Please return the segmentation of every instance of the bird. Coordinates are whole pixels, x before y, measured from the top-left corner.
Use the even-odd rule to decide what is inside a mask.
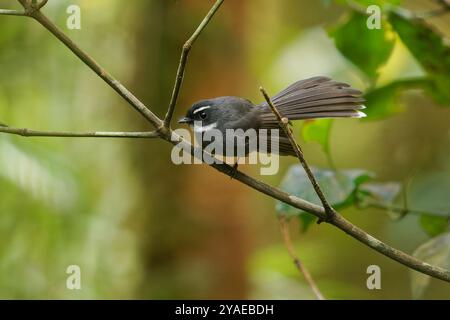
[[[277,129],[279,134],[275,142],[273,137],[268,137],[269,144],[278,143],[278,154],[284,156],[296,156],[296,153],[288,138],[281,128],[277,119],[267,102],[256,104],[247,99],[231,96],[220,97],[202,100],[195,103],[189,108],[185,116],[177,122],[181,124],[187,124],[193,127],[196,136],[202,136],[213,130],[223,135],[223,150],[227,149],[226,144],[231,142],[225,137],[227,130],[231,129],[235,130],[240,129],[244,131],[252,129],[259,133],[262,129],[269,135],[272,130]],[[311,78],[300,80],[292,84],[271,98],[273,104],[281,115],[290,121],[326,118],[361,118],[367,115],[360,110],[365,109],[362,92],[353,88],[347,83],[336,81],[324,76],[317,76]],[[249,150],[248,141],[245,141],[245,155],[254,150]],[[209,142],[203,141],[203,148]],[[259,143],[256,151],[260,152]]]

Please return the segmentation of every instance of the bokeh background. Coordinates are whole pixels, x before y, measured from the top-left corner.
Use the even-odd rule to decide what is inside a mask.
[[[171,145],[157,140],[24,138],[1,134],[0,139],[0,298],[108,299],[249,298],[274,299],[309,299],[315,297],[293,265],[282,242],[273,200],[252,190],[204,165],[174,166],[170,160]],[[337,50],[327,31],[346,20],[351,9],[346,5],[329,1],[265,0],[228,0],[199,39],[191,53],[176,115],[181,116],[192,103],[200,99],[224,95],[242,96],[257,102],[261,101],[258,88],[262,84],[273,94],[296,80],[316,75],[329,75],[365,91],[367,85],[357,68]],[[101,131],[150,130],[149,125],[112,90],[42,27],[30,19],[0,16],[0,121],[11,126],[48,130]],[[161,117],[169,101],[182,45],[212,5],[212,1],[196,0],[165,1],[71,0],[50,1],[43,11],[73,39]],[[419,171],[450,170],[450,109],[439,106],[419,90],[401,95],[402,112],[379,121],[338,120],[334,122],[330,140],[331,153],[336,168],[363,168],[374,172],[381,181],[403,181]],[[411,299],[410,270],[369,249],[333,227],[312,225],[306,233],[300,233],[299,221],[292,219],[291,232],[299,257],[308,268],[326,297],[336,299]],[[409,253],[430,238],[419,225],[417,215],[411,214],[393,222],[383,210],[349,208],[342,211],[344,216],[373,235]],[[391,56],[380,72],[379,83],[386,83],[395,78],[420,75],[421,68],[399,39]],[[312,165],[326,167],[330,164],[320,144],[304,142],[304,151]],[[450,285],[433,279],[423,298],[450,299]],[[66,267],[73,264],[81,266],[82,290],[66,289]],[[66,9],[71,3],[81,6],[82,30],[68,30]],[[368,290],[366,268],[373,264],[379,265],[382,272],[382,290]],[[404,0],[401,6],[414,12],[433,10],[438,4],[428,0]],[[450,36],[450,13],[426,19],[444,36]],[[270,184],[279,185],[287,169],[297,161],[293,158],[283,158],[279,175],[258,177]],[[15,1],[0,0],[0,8],[19,8]],[[242,171],[259,176],[258,166],[242,166]]]

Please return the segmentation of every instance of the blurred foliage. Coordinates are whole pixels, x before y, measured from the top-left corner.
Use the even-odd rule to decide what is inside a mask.
[[[359,185],[366,181],[370,178],[371,174],[367,171],[354,169],[352,170],[334,170],[311,168],[313,173],[317,180],[330,204],[336,209],[342,209],[355,203],[355,194]],[[289,193],[321,206],[320,200],[310,182],[305,170],[299,165],[293,165],[288,170],[281,184],[280,188]],[[306,231],[309,225],[314,219],[312,215],[308,213],[293,207],[282,202],[278,201],[276,207],[278,214],[290,217],[293,216],[299,216],[303,223],[303,231]]]
[[[382,8],[387,7],[391,5],[397,5],[401,4],[403,0],[335,0],[339,3],[345,5],[351,5],[352,3],[357,4],[361,6],[361,8],[365,8],[371,5],[376,5],[382,7]]]
[[[362,208],[369,207],[374,204],[383,207],[388,208],[394,204],[396,199],[399,199],[401,196],[401,185],[396,182],[368,182],[359,186],[356,196],[356,204]],[[393,219],[397,219],[403,216],[397,212],[393,212],[392,210],[387,210],[387,212]]]
[[[445,232],[448,230],[449,218],[447,217],[441,217],[429,214],[422,214],[420,217],[420,223],[422,227],[427,233],[429,235],[433,237],[440,234]]]
[[[446,171],[441,171],[439,172],[428,172],[416,175],[410,183],[407,190],[408,198],[408,207],[430,214],[433,213],[438,216],[450,218],[450,200],[448,196],[448,190],[450,190],[450,172]]]
[[[0,139],[0,298],[287,298],[313,298],[309,289],[300,278],[280,243],[271,200],[244,188],[203,167],[178,168],[169,164],[169,147],[157,141],[50,139],[26,139],[2,135]],[[417,254],[444,267],[449,211],[445,190],[449,190],[448,167],[434,165],[436,150],[446,149],[448,108],[436,108],[433,101],[448,107],[449,57],[443,35],[427,22],[393,12],[397,3],[409,11],[408,1],[354,0],[358,5],[379,4],[384,9],[382,30],[368,31],[363,16],[343,1],[332,2],[284,0],[227,1],[192,51],[177,112],[183,114],[191,103],[201,98],[231,94],[258,98],[258,84],[281,88],[298,79],[325,73],[366,91],[368,121],[324,120],[306,122],[301,129],[303,140],[317,142],[329,158],[332,153],[337,169],[315,169],[333,204],[370,232],[409,251],[426,241]],[[32,20],[0,16],[0,122],[21,127],[68,130],[148,130],[148,126],[121,99],[54,38]],[[65,28],[68,4],[79,4],[82,9],[82,30],[63,30],[161,116],[165,112],[182,44],[209,8],[202,0],[178,1],[140,0],[127,7],[119,0],[50,1],[43,11],[61,28]],[[297,244],[297,251],[328,298],[400,298],[411,297],[404,269],[352,241],[338,231],[311,227]],[[403,207],[401,184],[381,181],[402,181],[419,167],[419,173],[407,187],[408,207],[423,212],[419,217],[409,214],[393,223],[370,208],[365,215],[354,207],[370,201]],[[307,178],[293,159],[282,159],[281,169],[288,172],[281,187],[318,204]],[[369,261],[383,266],[383,291],[367,291],[365,269]],[[419,276],[413,283],[413,294],[440,298],[448,296],[448,287],[436,282],[431,290],[423,291],[429,279]],[[82,269],[82,291],[66,289],[66,268],[75,263]],[[315,218],[278,203],[279,213],[300,217],[304,231]],[[323,159],[312,143],[304,145],[309,161],[319,167]],[[15,1],[0,0],[0,8],[17,9]],[[269,183],[278,184],[282,176],[267,177]],[[419,66],[423,72],[411,77],[409,71]],[[377,172],[377,180],[367,180],[370,172]],[[432,101],[416,91],[431,93]],[[356,171],[363,163],[367,169]]]
[[[402,103],[401,95],[408,90],[417,89],[430,93],[433,99],[442,106],[450,106],[449,92],[450,84],[450,48],[442,35],[413,13],[398,9],[399,1],[337,1],[349,5],[353,9],[342,23],[330,29],[329,35],[334,41],[336,47],[347,60],[351,62],[360,70],[368,89],[365,95],[367,120],[382,120],[407,110],[407,105]],[[354,204],[363,208],[373,205],[379,208],[384,208],[391,217],[397,219],[403,218],[404,214],[388,208],[400,203],[405,213],[410,209],[421,213],[419,222],[424,231],[432,237],[449,230],[450,208],[445,194],[450,190],[448,172],[430,173],[415,177],[407,189],[402,191],[400,183],[388,183],[372,182],[368,184],[362,184],[370,176],[365,172],[358,169],[340,170],[315,169],[314,173],[325,194],[333,206],[338,209]],[[408,49],[426,73],[423,77],[397,79],[381,86],[377,85],[379,74],[392,55],[396,41],[401,41]],[[284,190],[317,204],[320,202],[304,171],[298,166],[292,166],[287,172],[280,186]],[[314,141],[319,143],[330,159],[330,120],[307,121],[302,127],[302,137],[305,142]],[[369,15],[362,12],[369,5],[379,5],[384,11],[380,29],[370,29],[365,25]],[[305,213],[278,202],[276,206],[278,213],[290,216],[300,216],[304,232],[314,219]],[[443,267],[450,268],[450,261],[440,261]],[[414,296],[424,288],[418,290],[417,284],[413,284]],[[435,242],[429,242],[428,247],[432,248]],[[407,194],[407,204],[402,197]]]
[[[426,71],[431,81],[430,89],[436,101],[445,106],[450,106],[450,49],[449,44],[444,42],[444,38],[438,33],[426,24],[426,22],[418,18],[407,18],[392,11],[389,15],[389,21],[403,42]]]
[[[417,258],[433,265],[439,266],[447,269],[450,264],[450,232],[446,233],[431,239],[419,247],[415,250],[413,255]],[[428,286],[431,280],[429,276],[423,274],[416,271],[411,271],[412,287],[413,298],[419,298],[423,295],[425,290]]]
[[[385,64],[391,53],[394,46],[394,37],[386,21],[382,20],[381,29],[369,29],[366,24],[367,19],[367,15],[356,12],[352,12],[350,16],[345,23],[331,30],[329,34],[334,39],[336,47],[343,55],[357,66],[371,79],[376,80],[379,68]]]
[[[133,190],[134,176],[128,167],[123,144],[105,141],[100,145],[86,141],[57,139],[36,139],[28,141],[15,137],[2,135],[0,143],[0,298],[52,298],[133,297],[132,285],[140,277],[137,257],[136,236],[121,226],[134,201],[133,192],[123,198],[123,183]],[[106,107],[117,102],[104,93],[109,90],[52,37],[34,22],[21,18],[0,16],[0,43],[0,120],[11,125],[68,130],[76,127],[80,130],[112,128],[120,123]],[[106,65],[114,65],[121,53],[125,33],[119,28],[104,23],[118,18],[118,7],[104,3],[90,6],[91,11],[103,10],[103,15],[97,15],[94,22],[85,11],[83,26],[96,29],[96,33],[80,37],[76,30],[68,33],[84,46],[94,47]],[[67,267],[73,264],[80,265],[82,272],[82,290],[78,292],[66,289]],[[65,25],[67,1],[51,2],[45,10],[58,25]],[[114,30],[115,49],[112,53],[107,42],[113,39],[106,35]],[[126,69],[128,64],[124,61],[113,70]],[[2,9],[13,4],[0,1]],[[103,41],[92,44],[95,38],[103,36]],[[114,170],[105,164],[109,163],[114,159]]]
[[[365,96],[367,109],[365,111],[368,119],[373,120],[383,119],[405,111],[407,109],[400,98],[399,100],[401,94],[406,90],[417,88],[418,89],[428,86],[429,82],[425,79],[406,79],[404,80],[398,80],[377,88],[370,90]]]
[[[324,152],[328,155],[330,155],[329,137],[332,126],[333,120],[331,119],[320,119],[322,120],[305,121],[302,126],[302,137],[305,142],[316,142],[320,144],[323,148]]]

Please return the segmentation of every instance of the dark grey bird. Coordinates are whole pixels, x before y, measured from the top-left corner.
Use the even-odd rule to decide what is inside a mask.
[[[272,98],[272,102],[282,116],[292,120],[299,120],[325,118],[360,118],[366,115],[359,110],[364,109],[362,93],[345,83],[334,81],[327,77],[319,76],[295,82]],[[295,156],[295,152],[281,129],[275,116],[266,102],[256,105],[250,101],[239,97],[227,96],[203,100],[196,103],[189,109],[185,117],[179,120],[179,123],[186,123],[194,127],[195,134],[204,134],[212,129],[219,130],[225,136],[227,129],[240,129],[244,130],[251,129],[258,131],[262,129],[272,130],[280,128],[278,142],[280,155],[291,155]],[[228,142],[224,136],[224,143]],[[246,153],[253,151],[248,149]]]

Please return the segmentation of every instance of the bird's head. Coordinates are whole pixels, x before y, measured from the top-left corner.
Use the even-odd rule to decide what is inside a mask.
[[[252,104],[247,100],[236,97],[220,97],[218,98],[202,100],[193,104],[187,112],[186,116],[180,119],[177,123],[185,123],[193,126],[195,131],[200,132],[204,132],[211,129],[224,126],[224,124],[238,120],[248,112],[249,104]]]

